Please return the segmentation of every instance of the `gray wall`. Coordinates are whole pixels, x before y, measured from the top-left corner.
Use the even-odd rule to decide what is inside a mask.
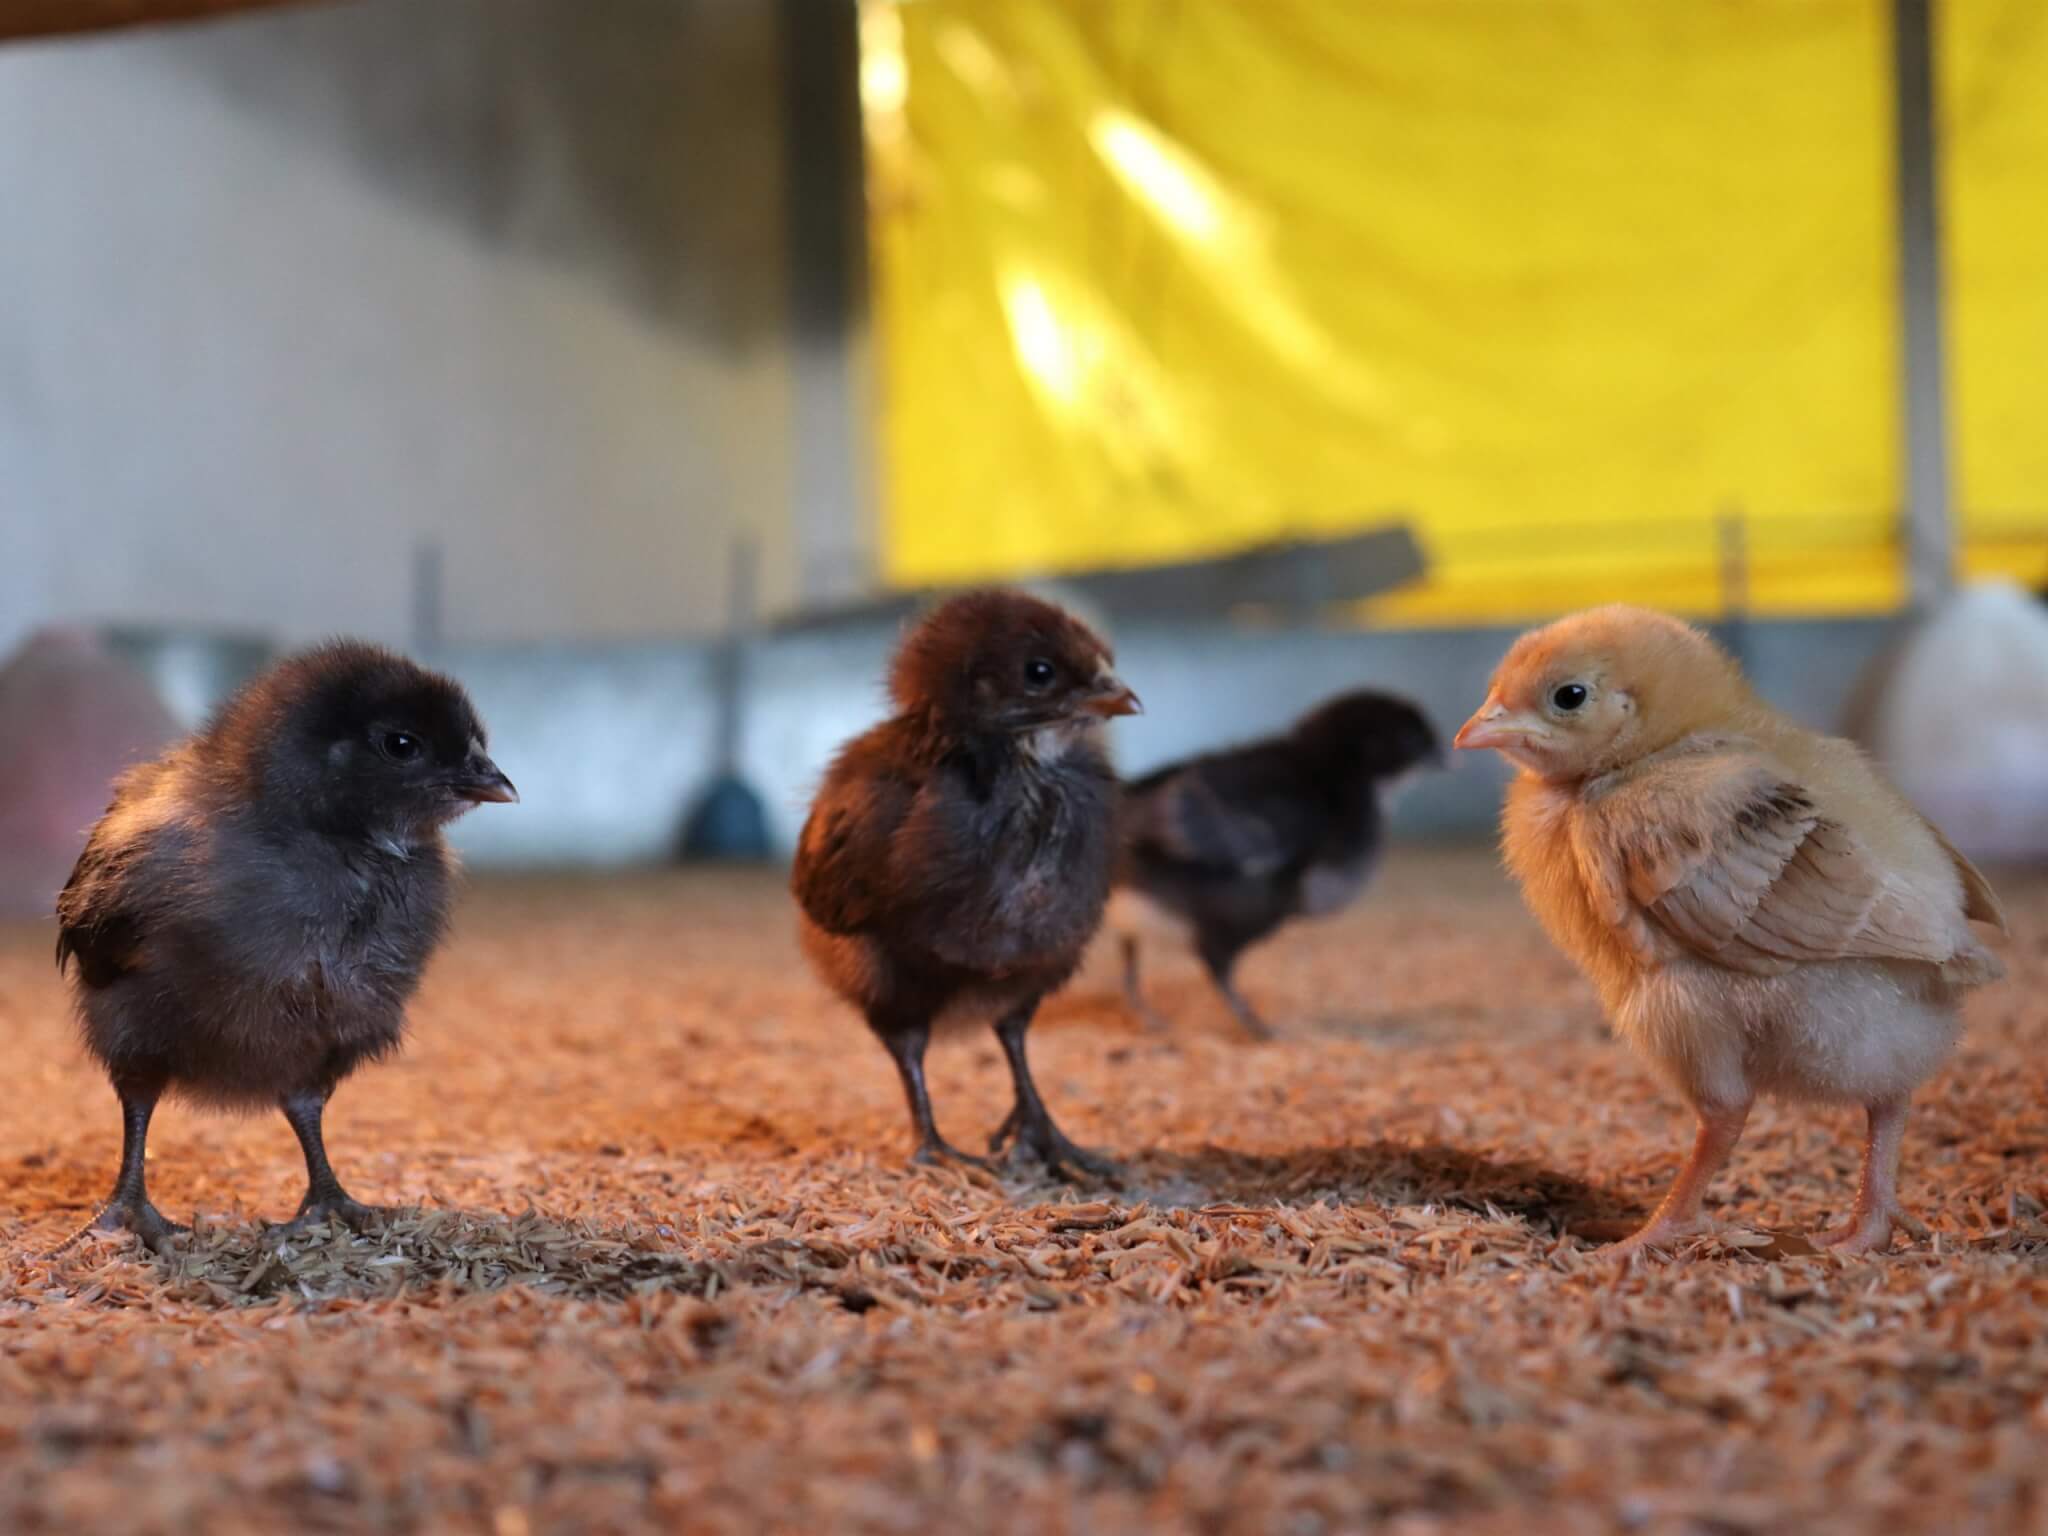
[[[0,519],[0,651],[39,621],[76,617],[245,629],[299,639],[342,629],[403,642],[412,630],[412,552],[425,539],[445,549],[445,634],[458,643],[706,631],[722,617],[726,544],[737,529],[760,539],[768,605],[791,594],[792,349],[787,342],[780,49],[773,4],[754,0],[360,0],[192,27],[0,48]]]

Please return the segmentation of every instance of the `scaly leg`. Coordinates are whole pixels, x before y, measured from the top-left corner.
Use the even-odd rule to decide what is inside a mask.
[[[1625,1256],[1650,1248],[1663,1248],[1705,1229],[1699,1210],[1708,1184],[1725,1164],[1742,1134],[1751,1105],[1747,1100],[1734,1105],[1697,1107],[1698,1131],[1693,1153],[1662,1202],[1645,1225],[1610,1251]]]
[[[307,1166],[308,1188],[294,1219],[285,1225],[285,1230],[297,1230],[330,1217],[355,1230],[391,1214],[387,1208],[363,1205],[349,1196],[331,1167],[325,1150],[322,1117],[331,1089],[285,1097],[280,1106],[301,1144]]]
[[[904,1087],[917,1143],[911,1162],[919,1165],[952,1161],[987,1168],[987,1161],[953,1147],[938,1133],[930,1104],[923,1063],[930,1028],[928,1020],[911,1025],[874,1026],[895,1063]]]
[[[1909,1103],[1905,1097],[1867,1105],[1868,1126],[1858,1192],[1850,1220],[1818,1237],[1815,1241],[1845,1254],[1882,1253],[1890,1247],[1895,1225],[1906,1229],[1915,1239],[1927,1239],[1930,1230],[1901,1207],[1897,1198],[1897,1173]]]
[[[1254,1038],[1262,1041],[1274,1039],[1274,1033],[1251,1004],[1237,989],[1232,979],[1237,956],[1235,951],[1218,945],[1204,943],[1199,946],[1199,952],[1215,985],[1241,1026]]]
[[[133,1231],[149,1249],[163,1255],[171,1252],[171,1236],[190,1231],[188,1226],[168,1220],[149,1201],[146,1191],[146,1141],[149,1126],[164,1084],[156,1079],[116,1078],[114,1085],[122,1106],[124,1133],[120,1168],[111,1197],[89,1225],[56,1250],[61,1252],[90,1232]]]
[[[1140,980],[1140,942],[1136,934],[1126,933],[1120,937],[1124,963],[1124,988],[1127,1007],[1149,1032],[1165,1032],[1168,1027],[1166,1021],[1149,1006],[1143,995]]]
[[[1053,1122],[1032,1079],[1025,1048],[1025,1037],[1039,1001],[1035,998],[1003,1015],[994,1026],[1012,1073],[1016,1097],[1011,1112],[990,1142],[990,1152],[998,1154],[1014,1139],[1018,1147],[1033,1154],[1053,1172],[1067,1174],[1076,1169],[1100,1176],[1113,1176],[1118,1170],[1113,1162],[1070,1141]]]

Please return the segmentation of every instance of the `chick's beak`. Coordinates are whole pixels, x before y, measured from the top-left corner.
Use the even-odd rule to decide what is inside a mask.
[[[1137,695],[1113,674],[1104,673],[1097,680],[1093,688],[1080,704],[1081,711],[1104,718],[1143,714],[1143,707]]]
[[[1527,722],[1509,711],[1497,696],[1490,695],[1486,702],[1458,731],[1453,742],[1455,748],[1463,750],[1499,749],[1529,736],[1531,732]]]
[[[477,752],[472,754],[452,786],[453,791],[459,798],[476,803],[518,803],[518,792],[507,776],[484,754]]]

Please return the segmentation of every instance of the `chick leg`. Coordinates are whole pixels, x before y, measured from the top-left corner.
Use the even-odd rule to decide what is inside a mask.
[[[281,1108],[301,1144],[307,1166],[308,1189],[293,1220],[285,1225],[285,1230],[297,1230],[330,1218],[355,1230],[391,1214],[386,1208],[363,1205],[349,1196],[330,1165],[324,1145],[322,1118],[331,1089],[288,1096],[281,1101]]]
[[[1253,1006],[1236,988],[1232,979],[1237,955],[1236,950],[1225,945],[1204,941],[1198,947],[1200,955],[1217,989],[1242,1027],[1256,1040],[1272,1040],[1275,1032],[1264,1021]]]
[[[1034,1155],[1052,1171],[1066,1174],[1076,1169],[1103,1177],[1113,1176],[1118,1170],[1113,1162],[1070,1141],[1053,1122],[1035,1086],[1026,1055],[1025,1038],[1039,1001],[1035,998],[1003,1015],[994,1027],[1010,1065],[1016,1096],[1011,1112],[990,1142],[991,1153],[1000,1154],[1014,1139],[1017,1147]]]
[[[1149,1031],[1164,1032],[1168,1027],[1165,1020],[1149,1006],[1143,995],[1140,979],[1140,942],[1136,934],[1126,933],[1120,937],[1124,961],[1124,987],[1126,1003],[1129,1010]]]
[[[1868,1127],[1858,1192],[1849,1222],[1818,1237],[1817,1242],[1847,1254],[1884,1252],[1890,1247],[1895,1225],[1905,1228],[1915,1239],[1926,1239],[1930,1230],[1901,1207],[1897,1198],[1897,1172],[1909,1101],[1901,1098],[1868,1105]]]
[[[170,1252],[170,1237],[190,1230],[188,1226],[168,1220],[149,1201],[146,1191],[146,1137],[163,1084],[157,1080],[117,1078],[114,1085],[121,1101],[124,1128],[123,1149],[119,1173],[110,1198],[88,1227],[61,1246],[60,1252],[90,1232],[133,1231],[150,1250],[163,1254]]]
[[[1674,1184],[1644,1227],[1612,1249],[1615,1254],[1631,1254],[1647,1248],[1667,1246],[1704,1228],[1699,1209],[1706,1189],[1713,1176],[1722,1169],[1741,1136],[1751,1105],[1748,1099],[1732,1105],[1697,1105],[1698,1129],[1694,1150]]]
[[[923,1063],[930,1030],[929,1021],[921,1020],[915,1023],[885,1026],[878,1022],[874,1027],[896,1065],[904,1087],[918,1144],[911,1160],[918,1165],[952,1161],[988,1168],[986,1160],[960,1150],[947,1143],[937,1130],[930,1104]]]

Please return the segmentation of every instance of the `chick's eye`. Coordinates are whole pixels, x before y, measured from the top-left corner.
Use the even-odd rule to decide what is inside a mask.
[[[1024,679],[1030,687],[1041,689],[1050,686],[1055,679],[1056,670],[1052,663],[1042,658],[1033,658],[1027,662],[1024,668]]]
[[[379,746],[384,755],[396,762],[409,762],[419,758],[423,746],[418,738],[410,733],[393,731],[383,734],[379,741]]]
[[[1553,693],[1552,702],[1557,709],[1567,712],[1578,710],[1586,701],[1589,692],[1584,685],[1573,683],[1560,686]]]

